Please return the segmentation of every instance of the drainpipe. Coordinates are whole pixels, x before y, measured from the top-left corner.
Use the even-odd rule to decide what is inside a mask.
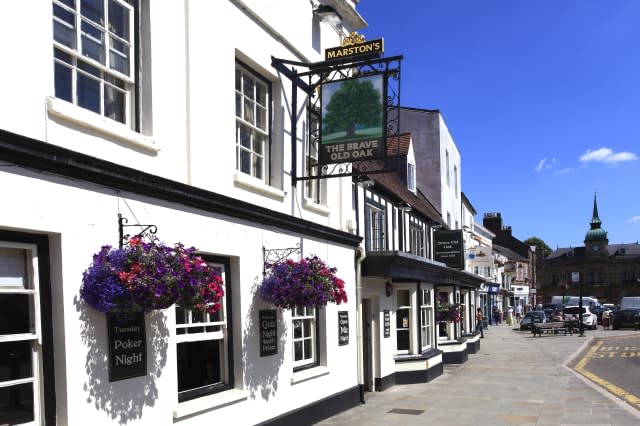
[[[363,246],[359,246],[355,252],[355,268],[356,290],[356,319],[357,341],[357,363],[358,381],[360,393],[360,401],[363,405],[365,402],[364,394],[365,390],[363,366],[363,334],[362,311],[362,300],[361,296],[362,292],[362,273],[361,275],[362,264],[366,256],[366,252]]]

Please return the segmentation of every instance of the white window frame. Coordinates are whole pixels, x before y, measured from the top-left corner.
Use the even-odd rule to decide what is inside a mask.
[[[410,246],[410,253],[417,256],[424,257],[425,243],[425,233],[423,228],[419,224],[411,223],[409,227],[410,234],[409,238]]]
[[[446,176],[446,181],[447,187],[451,188],[450,187],[450,156],[448,150],[445,150]]]
[[[25,424],[32,424],[37,425],[42,423],[44,400],[42,381],[43,374],[42,367],[42,341],[39,286],[38,273],[38,254],[36,245],[0,241],[0,248],[23,250],[25,254],[26,288],[14,288],[17,286],[0,285],[0,294],[24,294],[34,296],[29,308],[31,312],[31,329],[29,333],[9,334],[0,335],[0,343],[27,341],[31,342],[32,352],[32,357],[31,361],[32,373],[30,377],[0,382],[0,387],[8,387],[22,385],[31,383],[33,387],[33,409],[34,421]]]
[[[71,99],[66,100],[79,107],[121,123],[130,128],[134,126],[135,83],[134,70],[136,60],[135,31],[134,21],[135,15],[135,7],[129,1],[119,0],[103,0],[103,23],[96,22],[82,15],[80,0],[75,2],[75,8],[70,7],[61,1],[53,0],[52,20],[54,27],[54,66],[67,68],[71,73]],[[124,39],[112,32],[109,27],[109,5],[113,1],[128,11],[128,39]],[[78,77],[86,78],[98,83],[99,111],[79,104],[78,93]],[[110,115],[105,109],[107,90],[112,90],[123,96],[123,105],[124,109],[122,119]],[[124,56],[112,46],[119,43],[128,50],[128,70],[122,72],[112,68],[111,55]],[[103,60],[94,59],[83,53],[84,39],[100,43]],[[72,31],[74,37],[69,46],[55,39],[56,27]],[[94,37],[82,28],[89,28],[102,33],[103,40]],[[72,23],[60,18],[65,14],[70,16]],[[62,55],[69,55],[69,61],[62,59]]]
[[[415,164],[409,162],[408,164],[407,162],[407,189],[415,194],[416,190],[416,181]]]
[[[434,318],[433,295],[433,289],[420,288],[420,318],[421,340],[420,344],[422,351],[433,347],[434,341],[434,335],[433,330]]]
[[[318,339],[319,315],[319,311],[318,307],[298,307],[292,310],[292,358],[294,371],[319,365],[319,357],[318,353],[319,345]],[[301,344],[302,352],[302,358],[296,360],[296,346]],[[301,332],[300,336],[296,336],[296,327],[299,325]],[[305,342],[310,342],[310,350],[305,351]],[[309,324],[308,329],[309,333],[305,335],[305,323]]]
[[[369,251],[384,251],[386,248],[385,234],[386,234],[386,213],[384,208],[375,206],[368,202],[366,209],[369,221],[368,226],[368,233]]]
[[[207,385],[204,387],[211,387],[212,390],[207,391],[196,397],[203,396],[229,389],[233,385],[229,383],[230,373],[228,369],[229,363],[228,318],[226,309],[227,305],[226,303],[227,291],[219,302],[222,307],[214,314],[203,313],[205,321],[198,322],[194,320],[193,311],[186,309],[182,309],[179,305],[175,305],[176,319],[176,330],[175,337],[176,349],[178,344],[211,340],[216,340],[221,342],[221,350],[219,363],[220,373],[220,382]],[[226,274],[225,265],[217,262],[207,262],[209,266],[219,270],[223,281],[228,286],[229,284],[226,278]],[[184,312],[186,322],[178,325],[178,316],[180,311]],[[198,390],[198,388],[185,390],[179,393],[188,394]],[[202,331],[192,332],[197,328],[201,328]],[[184,333],[179,334],[179,330],[184,330]],[[193,398],[188,396],[185,401]],[[177,371],[178,377],[181,372]]]
[[[236,61],[235,73],[236,113],[236,170],[268,184],[269,176],[269,146],[271,127],[271,87],[268,81],[240,62]],[[256,95],[258,86],[264,91],[264,104],[260,103]],[[261,111],[264,111],[263,129],[257,121]],[[246,80],[252,81],[252,89],[245,87]],[[244,161],[247,157],[249,161],[247,170]],[[248,139],[242,139],[247,131]]]
[[[396,318],[396,344],[394,348],[397,355],[409,354],[413,353],[414,343],[413,344],[415,327],[414,322],[414,313],[412,300],[414,291],[409,288],[398,288],[395,290],[396,304],[395,314]],[[398,349],[398,336],[400,332],[407,333],[409,344],[409,349]],[[399,318],[399,311],[408,311],[408,322],[406,326],[398,327]],[[408,293],[408,305],[401,304],[401,299],[399,295],[401,293]]]
[[[318,165],[319,159],[319,141],[318,137],[314,138],[308,136],[312,133],[318,134],[318,130],[319,120],[315,120],[313,126],[317,127],[314,129],[309,128],[305,133],[306,144],[305,157],[305,173],[309,173],[308,177],[321,175],[322,167]],[[309,179],[305,181],[305,197],[314,203],[325,206],[327,203],[327,179],[319,178],[315,179]],[[309,123],[310,127],[313,124]]]

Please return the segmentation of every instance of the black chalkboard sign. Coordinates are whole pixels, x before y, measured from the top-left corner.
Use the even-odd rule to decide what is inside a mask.
[[[133,313],[107,314],[109,366],[109,381],[111,382],[136,377],[147,375],[147,347],[144,312],[137,312]]]
[[[348,311],[338,311],[338,326],[339,332],[338,336],[339,340],[339,346],[347,345],[349,342],[349,320]]]
[[[278,354],[277,322],[277,310],[259,310],[260,336],[260,357],[263,357]]]
[[[390,323],[391,325],[390,316],[390,311],[388,310],[384,310],[383,313],[383,320],[384,338],[389,338],[390,336]]]

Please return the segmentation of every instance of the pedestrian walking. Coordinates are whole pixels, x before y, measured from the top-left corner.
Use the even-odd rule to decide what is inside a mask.
[[[521,318],[522,312],[522,306],[519,304],[517,304],[515,308],[515,314],[517,323],[519,323]]]
[[[482,338],[484,338],[483,331],[483,325],[482,320],[483,322],[483,316],[481,308],[477,308],[476,319],[476,332],[480,331],[481,337]]]
[[[603,330],[607,330],[609,329],[610,321],[610,311],[607,309],[605,309],[602,313],[602,320]]]

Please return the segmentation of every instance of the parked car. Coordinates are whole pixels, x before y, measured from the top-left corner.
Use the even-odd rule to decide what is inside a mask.
[[[532,323],[545,323],[549,321],[547,316],[544,311],[530,311],[521,319],[520,324],[520,330],[522,331],[526,330],[530,330],[532,326]]]
[[[582,313],[581,317],[583,326],[593,330],[597,329],[598,321],[597,315],[592,312],[591,311],[589,306],[582,306]],[[564,320],[569,321],[573,320],[577,321],[580,314],[580,306],[565,306],[563,309]]]
[[[606,308],[602,305],[598,305],[591,308],[591,311],[597,315],[598,324],[602,324],[602,314]]]
[[[640,308],[630,308],[628,309],[623,309],[616,311],[613,316],[612,325],[612,329],[618,329],[624,327],[632,327],[637,330],[640,329]]]

